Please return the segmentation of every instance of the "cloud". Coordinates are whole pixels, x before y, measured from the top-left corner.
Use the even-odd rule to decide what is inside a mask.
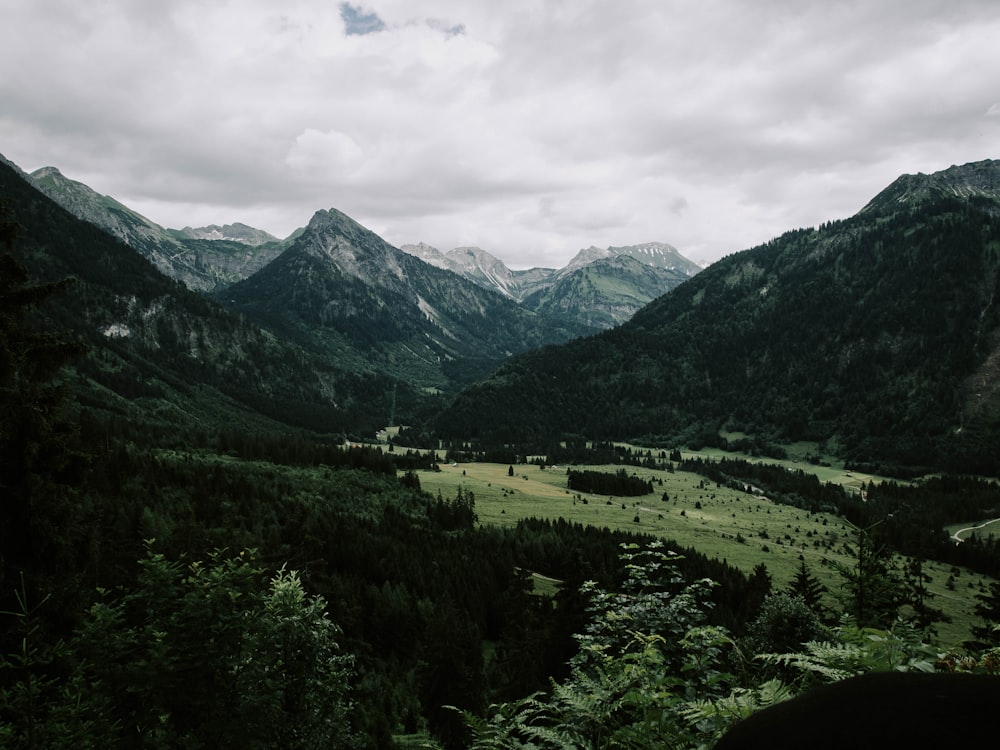
[[[313,0],[143,3],[109,0],[91,7],[64,0],[10,0],[0,32],[0,66],[18,73],[0,78],[0,152],[28,170],[50,164],[170,226],[240,221],[286,235],[321,208],[337,207],[397,244],[423,240],[442,248],[477,244],[515,265],[563,265],[580,247],[666,240],[697,260],[708,260],[767,240],[783,231],[850,215],[901,173],[942,169],[956,163],[1000,156],[995,39],[1000,37],[1000,8],[991,0],[883,0],[879,3],[707,0],[696,4],[673,0],[509,0],[501,4],[485,0],[375,0],[339,4]]]
[[[353,172],[363,160],[363,152],[356,142],[347,134],[334,130],[320,132],[308,127],[295,140],[285,159],[285,163],[294,170],[314,177],[332,174],[339,175]]]

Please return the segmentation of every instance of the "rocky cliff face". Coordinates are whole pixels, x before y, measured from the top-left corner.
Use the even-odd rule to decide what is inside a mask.
[[[147,256],[162,271],[166,272],[170,267],[169,256],[181,248],[181,243],[170,235],[166,230],[109,196],[101,195],[83,183],[67,178],[56,167],[44,167],[30,174],[30,179],[38,189],[78,218],[95,225]]]

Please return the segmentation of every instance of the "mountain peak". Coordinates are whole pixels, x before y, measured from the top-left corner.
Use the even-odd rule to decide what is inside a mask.
[[[919,173],[902,175],[878,194],[862,209],[862,213],[882,211],[894,212],[903,206],[911,206],[924,201],[944,197],[968,198],[973,197],[984,197],[1000,203],[1000,160],[985,160],[962,165],[954,165],[944,170],[929,174]]]
[[[277,238],[267,232],[241,223],[237,223],[222,225],[210,225],[198,228],[186,227],[178,232],[184,236],[192,239],[211,240],[223,240],[232,241],[251,246],[255,246],[277,241]]]
[[[406,277],[402,264],[404,253],[391,245],[379,236],[339,210],[332,208],[316,211],[305,230],[296,243],[304,252],[327,259],[347,275],[369,280],[379,280],[383,285],[390,276],[398,282]]]
[[[55,177],[62,178],[64,177],[58,168],[51,166],[47,166],[38,169],[31,173],[31,177],[37,180],[49,177]]]

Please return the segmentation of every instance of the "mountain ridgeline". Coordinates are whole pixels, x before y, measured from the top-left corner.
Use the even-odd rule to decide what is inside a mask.
[[[575,321],[596,330],[613,327],[627,320],[644,305],[696,274],[701,268],[666,243],[647,243],[635,246],[601,248],[593,247],[582,250],[562,269],[535,268],[513,271],[501,261],[478,247],[460,247],[445,253],[422,243],[415,245],[404,245],[400,248],[437,267],[451,271],[483,287],[496,290],[532,310],[557,320]]]
[[[787,233],[763,245],[728,256],[650,304],[617,329],[513,358],[490,378],[466,390],[435,422],[440,435],[491,442],[548,441],[577,436],[646,440],[654,444],[720,445],[720,431],[743,432],[758,442],[812,440],[852,461],[997,473],[1000,464],[1000,161],[985,161],[936,174],[900,177],[853,218]]]
[[[183,282],[190,290],[210,292],[247,277],[261,268],[280,254],[294,237],[281,241],[265,232],[241,224],[172,230],[163,228],[109,196],[100,195],[85,184],[67,178],[55,167],[47,167],[34,171],[29,177],[33,185],[78,218],[100,227],[144,256],[165,275]]]
[[[566,340],[592,330],[571,321],[559,325],[501,295],[424,262],[392,246],[339,211],[319,211],[288,250],[255,275],[217,294],[228,306],[306,348],[349,368],[391,374],[423,390],[454,392],[478,378],[486,376],[511,354]]]
[[[563,270],[510,271],[500,260],[477,248],[459,248],[446,256],[424,245],[402,252],[336,210],[317,212],[309,225],[283,240],[243,224],[166,230],[114,200],[48,166],[26,177],[30,183],[77,217],[108,232],[149,260],[163,273],[214,299],[323,360],[331,369],[397,380],[424,400],[439,392],[453,395],[478,378],[484,377],[512,354],[579,336],[618,324],[699,269],[670,246],[658,242],[629,248],[585,249]],[[391,407],[382,418],[392,422],[397,413]],[[403,410],[399,415],[412,421],[416,412]]]

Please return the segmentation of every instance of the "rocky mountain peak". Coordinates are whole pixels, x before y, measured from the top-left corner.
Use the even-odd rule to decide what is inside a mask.
[[[267,232],[236,221],[236,223],[223,225],[210,225],[198,228],[186,227],[178,232],[184,236],[192,239],[209,240],[224,240],[237,242],[251,246],[256,246],[277,241],[278,239]]]
[[[43,167],[31,173],[31,177],[36,180],[51,178],[63,178],[62,174],[58,168],[51,166]]]
[[[588,247],[590,248],[581,249],[569,262],[564,268],[559,271],[560,274],[565,274],[600,259],[612,256],[608,249],[604,249],[593,246]]]
[[[332,209],[317,211],[295,244],[305,252],[328,260],[343,273],[370,283],[385,284],[390,277],[402,281],[406,275],[402,265],[403,253],[374,233],[338,210]]]
[[[894,212],[904,206],[911,207],[920,202],[944,197],[969,198],[977,197],[990,199],[998,203],[996,210],[1000,211],[1000,160],[986,160],[953,167],[930,174],[919,173],[902,175],[877,195],[863,208],[861,212]]]

